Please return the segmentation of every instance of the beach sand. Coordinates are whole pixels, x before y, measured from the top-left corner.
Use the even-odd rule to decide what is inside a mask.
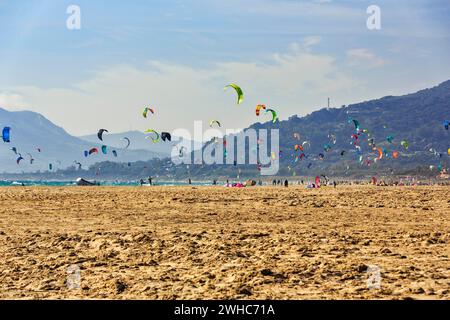
[[[258,187],[239,189],[216,187],[18,187],[0,188],[0,298],[27,299],[83,298],[92,299],[316,299],[450,299],[450,187],[343,187],[334,188],[328,187],[318,190],[307,190],[302,187]]]

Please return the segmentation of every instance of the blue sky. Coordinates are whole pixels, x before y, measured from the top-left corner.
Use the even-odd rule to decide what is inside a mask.
[[[305,115],[326,105],[329,96],[333,107],[388,95],[404,94],[435,85],[450,78],[450,1],[441,0],[342,1],[330,0],[279,0],[105,1],[101,0],[79,1],[32,0],[0,1],[0,106],[13,110],[27,109],[39,112],[73,134],[89,134],[103,126],[116,132],[132,129],[141,130],[150,127],[165,131],[177,128],[191,128],[194,120],[219,119],[226,128],[243,128],[254,122],[268,120],[254,116],[254,105],[262,103],[276,107],[282,120],[293,114]],[[66,25],[66,8],[73,3],[81,8],[81,30],[67,30]],[[381,30],[368,30],[366,9],[373,3],[381,8]],[[247,99],[237,107],[232,92],[223,92],[223,85],[236,81],[244,90]],[[138,116],[144,105],[155,106],[158,116],[153,123]]]

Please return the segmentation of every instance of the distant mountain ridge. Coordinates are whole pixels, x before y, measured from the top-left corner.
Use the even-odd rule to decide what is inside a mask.
[[[164,155],[146,150],[125,150],[117,148],[118,156],[116,159],[111,153],[111,148],[108,155],[99,154],[88,157],[84,157],[84,151],[94,147],[101,148],[101,141],[93,142],[88,142],[76,137],[70,135],[62,128],[54,124],[39,113],[28,111],[10,111],[0,108],[0,128],[7,126],[11,127],[11,143],[5,143],[0,140],[0,172],[27,172],[41,170],[45,171],[49,169],[49,163],[51,163],[55,169],[68,167],[76,161],[80,162],[86,168],[94,163],[105,160],[126,162],[130,161],[147,160],[157,157],[164,157]],[[10,148],[15,147],[24,159],[18,166],[16,163],[17,156]],[[29,153],[35,160],[31,166]],[[41,149],[41,153],[36,149]]]

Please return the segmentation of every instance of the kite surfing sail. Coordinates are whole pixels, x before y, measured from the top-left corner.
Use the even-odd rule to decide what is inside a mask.
[[[277,119],[278,121],[277,112],[275,110],[271,109],[267,109],[266,112],[267,113],[269,113],[270,112],[272,116],[272,122],[275,123],[276,123]]]
[[[225,90],[229,87],[233,88],[236,91],[238,99],[237,98],[237,103],[238,105],[241,104],[244,98],[244,95],[242,89],[237,85],[233,83],[226,86],[225,86],[224,90]]]
[[[266,110],[266,106],[262,104],[258,104],[260,105],[257,105],[255,110],[256,116],[259,116],[260,114],[261,109],[262,109]]]
[[[128,143],[127,144],[125,147],[125,149],[128,149],[129,145],[130,147],[131,142],[129,138],[125,137],[121,139],[124,140]]]
[[[213,127],[214,123],[215,124],[219,127],[221,127],[221,123],[217,120],[211,120],[209,126],[212,127]]]
[[[170,143],[171,139],[172,141],[171,134],[167,132],[162,132],[161,135],[161,139],[164,141],[169,141]]]
[[[146,107],[143,109],[143,113],[142,114],[144,118],[148,118],[147,117],[149,111],[152,115],[153,114],[155,113],[155,110],[152,108]]]
[[[108,130],[104,129],[100,129],[97,134],[97,136],[99,139],[99,140],[103,141],[103,134],[104,132],[108,132]]]
[[[11,128],[9,127],[4,127],[2,131],[2,136],[3,140],[5,143],[9,143],[10,141],[10,132]]]
[[[144,132],[146,133],[153,133],[155,134],[155,138],[154,138],[150,136],[146,136],[145,139],[151,138],[153,143],[157,143],[159,141],[160,137],[159,133],[156,131],[152,129],[149,129]]]

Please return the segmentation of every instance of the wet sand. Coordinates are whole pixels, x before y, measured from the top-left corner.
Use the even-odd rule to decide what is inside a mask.
[[[450,299],[450,187],[378,187],[360,186],[307,190],[302,187],[259,187],[240,189],[217,187],[84,187],[49,188],[43,187],[0,187],[0,299],[35,299],[83,298],[90,299],[407,299]]]

